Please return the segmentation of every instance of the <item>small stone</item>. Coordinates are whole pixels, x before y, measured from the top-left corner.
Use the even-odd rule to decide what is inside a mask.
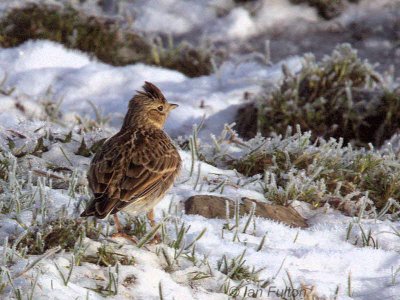
[[[203,216],[207,218],[225,218],[226,212],[226,201],[228,201],[231,208],[234,207],[234,201],[228,198],[209,195],[198,195],[188,198],[185,202],[185,210],[186,214],[197,214]]]
[[[240,205],[240,209],[239,214],[242,215],[249,214],[254,202],[256,205],[255,216],[262,217],[280,222],[293,227],[307,228],[308,226],[306,220],[293,208],[280,205],[273,205],[247,198],[242,198]],[[185,202],[185,210],[186,214],[197,214],[207,218],[226,218],[226,201],[229,205],[230,216],[231,218],[234,214],[235,201],[229,198],[210,195],[198,195],[188,198]]]

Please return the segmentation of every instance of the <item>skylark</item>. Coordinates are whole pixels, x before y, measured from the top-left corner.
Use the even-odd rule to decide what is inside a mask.
[[[155,224],[153,208],[172,185],[179,171],[181,164],[181,159],[179,154],[168,135],[162,130],[170,112],[179,105],[168,103],[161,91],[153,83],[145,82],[144,91],[140,91],[130,100],[127,113],[124,119],[123,124],[119,132],[107,140],[95,155],[90,165],[88,176],[89,185],[94,197],[80,217],[94,216],[102,219],[110,215],[114,215],[115,225],[118,233],[122,236],[126,236],[123,232],[116,213],[122,210],[134,215],[146,212],[152,226]]]

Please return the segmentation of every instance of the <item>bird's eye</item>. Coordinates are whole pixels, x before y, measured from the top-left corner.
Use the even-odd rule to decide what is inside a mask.
[[[163,106],[159,106],[158,108],[157,106],[158,111],[163,111],[164,106],[163,108]]]

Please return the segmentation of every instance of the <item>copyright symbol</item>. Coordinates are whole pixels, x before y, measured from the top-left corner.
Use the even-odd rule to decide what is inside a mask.
[[[230,287],[229,290],[229,294],[230,296],[234,296],[234,297],[239,295],[240,291],[240,289],[238,287],[234,286],[232,287]]]

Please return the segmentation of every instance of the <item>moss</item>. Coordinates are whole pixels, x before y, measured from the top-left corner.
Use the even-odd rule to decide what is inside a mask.
[[[313,55],[304,56],[304,66],[298,74],[293,75],[288,70],[284,70],[284,78],[279,88],[269,94],[260,96],[260,101],[257,111],[258,119],[249,122],[258,122],[258,130],[264,135],[268,136],[275,132],[283,135],[289,125],[295,127],[298,123],[303,131],[311,130],[314,137],[335,138],[343,138],[346,143],[351,141],[354,145],[365,146],[369,143],[379,146],[388,138],[396,132],[400,119],[400,90],[388,90],[384,85],[380,76],[368,62],[360,59],[354,49],[347,43],[336,47],[331,56],[327,56],[317,63]],[[251,126],[246,122],[237,122],[243,128],[238,128],[239,132],[244,131],[243,126]],[[240,121],[245,118],[243,116],[237,117]]]
[[[91,54],[106,63],[118,66],[141,62],[160,66],[177,70],[191,77],[210,74],[213,70],[212,55],[208,48],[197,48],[188,44],[181,44],[168,48],[150,41],[132,30],[126,29],[115,20],[86,15],[70,7],[53,6],[47,5],[29,4],[24,7],[11,10],[0,22],[0,46],[5,47],[13,47],[32,39],[46,39],[60,43],[69,48],[77,49]]]

